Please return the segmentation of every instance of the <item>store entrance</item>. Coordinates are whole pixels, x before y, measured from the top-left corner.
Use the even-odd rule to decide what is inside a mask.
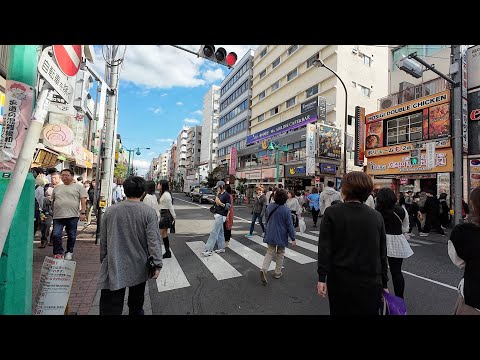
[[[425,191],[429,190],[434,192],[435,195],[437,192],[437,179],[435,178],[429,178],[427,179],[420,179],[420,187],[421,191]]]
[[[311,187],[312,179],[310,178],[286,178],[285,181],[285,188],[289,190],[293,190],[296,194],[297,191],[305,191],[307,187]]]

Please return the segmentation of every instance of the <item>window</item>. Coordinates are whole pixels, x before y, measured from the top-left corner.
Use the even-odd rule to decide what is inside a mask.
[[[294,69],[294,70],[287,74],[287,81],[289,81],[296,77],[297,75],[297,69]]]
[[[370,89],[367,87],[365,87],[361,85],[359,85],[360,91],[363,96],[369,97],[370,95]]]
[[[295,52],[298,48],[298,45],[291,45],[293,46],[289,47],[287,51],[288,55],[290,55]]]
[[[280,57],[278,57],[272,64],[272,69],[279,65],[280,63]]]
[[[266,76],[266,69],[264,69],[260,74],[260,79],[261,79]]]
[[[306,96],[307,98],[312,96],[318,93],[318,84],[315,85],[306,90]]]
[[[361,59],[362,57],[363,64],[368,65],[366,66],[371,66],[371,61],[372,63],[371,57],[368,56],[364,54],[360,54]]]
[[[286,102],[286,108],[288,108],[294,105],[295,105],[295,97],[293,97],[289,99]]]
[[[258,97],[259,95],[259,100],[263,100],[261,99],[265,98],[266,94],[265,90],[263,91],[260,93],[259,93]]]
[[[422,139],[422,111],[414,114],[405,116],[395,119],[389,120],[387,123],[387,145],[393,145],[395,144],[413,141],[417,141]]]
[[[264,120],[264,114],[262,114],[258,116],[258,122],[260,122]]]
[[[260,54],[260,58],[263,58],[267,53],[267,48],[265,48],[265,50],[264,48]]]
[[[280,84],[280,81],[275,82],[271,87],[271,90],[272,92],[279,88]]]
[[[319,59],[319,53],[316,53],[316,54],[307,60],[307,68],[308,68],[314,65],[314,61],[318,59]]]
[[[270,115],[273,116],[277,114],[278,114],[279,110],[279,106],[277,106],[273,108],[270,111]]]

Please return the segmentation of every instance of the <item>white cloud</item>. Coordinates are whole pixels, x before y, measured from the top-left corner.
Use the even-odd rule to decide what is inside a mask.
[[[216,82],[216,81],[220,80],[220,81],[224,79],[225,77],[224,73],[223,72],[220,68],[216,68],[218,69],[212,70],[210,69],[204,72],[203,76],[205,80],[206,80],[210,83]]]
[[[159,139],[155,139],[155,141],[161,143],[159,142],[164,142],[171,143],[175,140],[171,138],[157,138]]]
[[[153,152],[150,152],[146,155],[151,156],[157,155],[156,154],[156,153],[152,151]]]
[[[150,168],[151,161],[149,161],[141,159],[134,159],[133,162],[134,167],[138,168],[139,172],[140,172],[143,170],[145,172],[149,170]]]
[[[184,123],[189,124],[200,124],[200,121],[196,119],[194,119],[186,118],[185,120],[184,118]]]
[[[183,102],[180,102],[180,101],[176,103],[176,105],[181,106],[183,105]]]
[[[223,73],[223,68],[217,68],[213,71],[209,66],[219,66],[208,60],[194,56],[194,55],[168,45],[128,45],[125,54],[125,58],[120,71],[120,84],[127,85],[130,83],[147,89],[156,88],[189,87],[195,87],[205,85],[207,82],[219,80],[220,73]],[[229,52],[233,51],[237,53],[238,59],[237,61],[241,59],[249,48],[256,48],[256,45],[225,45],[224,48]],[[95,47],[97,61],[94,65],[94,67],[100,75],[104,74],[104,63],[100,45]],[[196,52],[200,49],[200,45],[180,45],[190,50]],[[124,52],[120,50],[120,55]]]
[[[150,89],[143,89],[138,91],[135,93],[139,96],[144,97],[148,95],[149,95],[150,91]]]
[[[203,115],[203,111],[201,110],[197,110],[195,111],[191,114],[196,115],[201,115],[199,116]]]
[[[163,97],[169,95],[166,93],[164,93],[159,96]]]
[[[156,107],[154,108],[149,108],[149,111],[153,112],[154,114],[158,114],[164,111],[163,110],[161,107]]]

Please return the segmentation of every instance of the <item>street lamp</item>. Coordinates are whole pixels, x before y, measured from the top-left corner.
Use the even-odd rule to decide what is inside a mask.
[[[343,175],[345,176],[347,172],[347,134],[348,116],[347,103],[348,99],[348,95],[346,87],[343,81],[336,72],[327,66],[322,60],[318,59],[314,60],[313,65],[318,68],[323,67],[324,67],[334,74],[340,81],[345,91],[345,110],[344,133],[344,154]]]
[[[276,186],[278,186],[279,178],[279,169],[280,161],[279,157],[280,155],[280,151],[287,152],[288,152],[288,145],[284,144],[285,145],[281,145],[277,143],[270,141],[268,146],[268,150],[275,150],[277,151],[276,156],[276,163],[277,161],[276,168]]]
[[[136,147],[138,148],[129,149],[122,147],[123,150],[128,151],[129,155],[128,165],[127,172],[127,179],[130,175],[131,161],[133,162],[133,157],[131,157],[131,153],[135,151],[138,156],[141,155],[141,154],[140,150],[143,149],[150,150],[150,148],[148,147],[144,148]]]

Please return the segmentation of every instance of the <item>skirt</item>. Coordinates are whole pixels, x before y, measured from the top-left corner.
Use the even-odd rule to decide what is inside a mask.
[[[171,228],[173,220],[173,218],[171,215],[169,210],[167,209],[161,209],[160,211],[160,215],[159,228],[162,229],[167,229]]]
[[[410,246],[407,240],[403,234],[399,235],[386,234],[387,256],[397,258],[407,258],[413,255],[413,251]]]

